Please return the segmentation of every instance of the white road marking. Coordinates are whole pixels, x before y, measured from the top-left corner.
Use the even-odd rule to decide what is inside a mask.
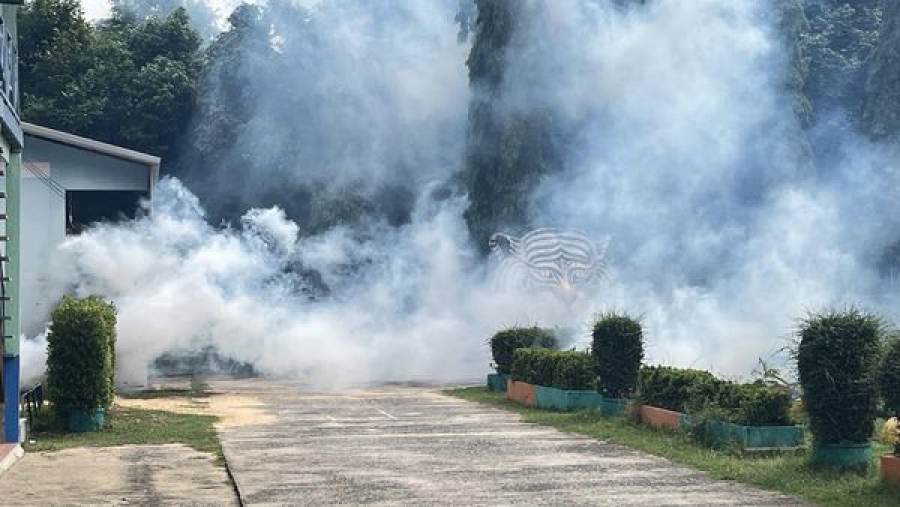
[[[392,420],[396,421],[400,419],[388,413],[383,410],[379,409],[377,409],[380,413],[389,418]]]

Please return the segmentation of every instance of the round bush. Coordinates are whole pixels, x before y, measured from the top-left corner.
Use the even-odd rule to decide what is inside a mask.
[[[597,389],[605,396],[616,398],[629,397],[634,393],[642,360],[644,356],[644,347],[642,329],[639,320],[626,314],[611,312],[600,316],[593,328],[592,354],[597,381]]]
[[[498,374],[510,374],[515,350],[519,348],[537,348],[558,349],[558,340],[552,331],[537,327],[524,328],[520,327],[514,327],[497,332],[490,340],[490,344],[495,368]]]
[[[831,311],[811,315],[802,321],[798,331],[800,342],[796,352],[797,365],[810,427],[816,444],[860,444],[868,442],[872,434],[876,411],[876,376],[883,333],[883,323],[880,317],[853,308],[843,311]]]
[[[47,375],[48,397],[57,413],[62,416],[73,410],[90,410],[110,407],[113,397],[114,379],[115,307],[97,297],[78,299],[66,296],[53,312],[48,341]]]

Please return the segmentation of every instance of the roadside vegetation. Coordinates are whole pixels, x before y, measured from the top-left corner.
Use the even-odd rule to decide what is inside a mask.
[[[771,455],[744,455],[728,449],[716,449],[696,444],[687,433],[657,430],[635,423],[624,417],[604,417],[596,410],[582,410],[571,412],[558,412],[522,406],[507,399],[504,393],[488,391],[484,386],[444,391],[449,395],[505,409],[520,414],[524,422],[554,427],[559,430],[583,435],[642,451],[708,472],[715,479],[732,480],[796,496],[823,505],[843,506],[854,505],[900,505],[900,489],[885,485],[878,480],[877,457],[893,450],[889,445],[875,443],[872,465],[866,472],[845,473],[809,467],[807,455],[794,453]]]
[[[590,350],[562,352],[540,347],[515,328],[499,331],[490,341],[497,371],[488,376],[486,387],[449,390],[450,395],[515,411],[527,422],[546,425],[651,453],[710,473],[716,479],[734,480],[803,498],[823,505],[900,505],[900,481],[893,475],[898,452],[885,427],[885,418],[898,415],[897,389],[900,343],[882,318],[853,307],[810,314],[799,322],[792,352],[800,382],[793,385],[762,360],[754,381],[742,383],[721,379],[708,371],[643,365],[644,341],[640,318],[610,312],[596,317]]]
[[[219,466],[225,466],[224,456],[214,427],[219,418],[209,415],[182,414],[164,411],[122,407],[114,405],[111,410],[112,416],[103,431],[75,433],[66,431],[65,426],[55,419],[51,411],[43,411],[35,420],[34,428],[25,447],[27,452],[46,451],[56,451],[77,447],[105,447],[127,445],[155,445],[181,443],[201,452],[211,453],[217,457],[216,461]]]

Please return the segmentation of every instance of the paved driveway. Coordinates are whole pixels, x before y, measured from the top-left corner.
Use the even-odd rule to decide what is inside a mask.
[[[706,474],[630,449],[568,434],[544,427],[521,423],[513,413],[441,395],[436,389],[397,387],[323,393],[306,392],[298,385],[252,380],[217,383],[213,388],[257,398],[274,419],[264,424],[226,426],[219,429],[225,452],[245,505],[405,504],[417,505],[801,505],[794,499],[729,482],[712,480]]]

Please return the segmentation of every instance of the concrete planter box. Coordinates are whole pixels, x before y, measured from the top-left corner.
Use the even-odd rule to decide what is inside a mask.
[[[507,398],[526,406],[531,407],[536,406],[536,386],[528,383],[509,379],[507,387]]]
[[[716,421],[708,421],[705,425],[704,432],[711,442],[728,445],[736,445],[746,451],[757,452],[779,450],[795,450],[803,447],[804,439],[804,429],[799,426],[744,426],[726,422]]]
[[[688,424],[689,420],[688,416],[682,413],[660,408],[654,407],[647,405],[642,405],[640,408],[641,419],[643,423],[655,428],[660,429],[676,430]]]
[[[73,410],[69,411],[67,421],[68,431],[76,433],[91,432],[98,431],[105,426],[106,418],[106,412],[104,408],[98,408],[91,410]]]
[[[507,383],[510,376],[506,374],[491,373],[487,375],[487,383],[486,381],[487,388],[491,391],[505,392],[507,388]]]
[[[603,416],[619,416],[623,414],[627,403],[627,399],[620,399],[604,398],[599,408]]]
[[[900,456],[887,455],[881,457],[880,476],[883,481],[891,484],[900,485]]]
[[[541,408],[565,411],[583,408],[599,408],[603,401],[603,396],[594,390],[565,390],[552,387],[542,386],[535,386],[536,401],[537,407]]]
[[[812,461],[815,465],[836,469],[865,469],[870,466],[872,458],[872,446],[870,442],[865,443],[851,444],[813,444]]]

